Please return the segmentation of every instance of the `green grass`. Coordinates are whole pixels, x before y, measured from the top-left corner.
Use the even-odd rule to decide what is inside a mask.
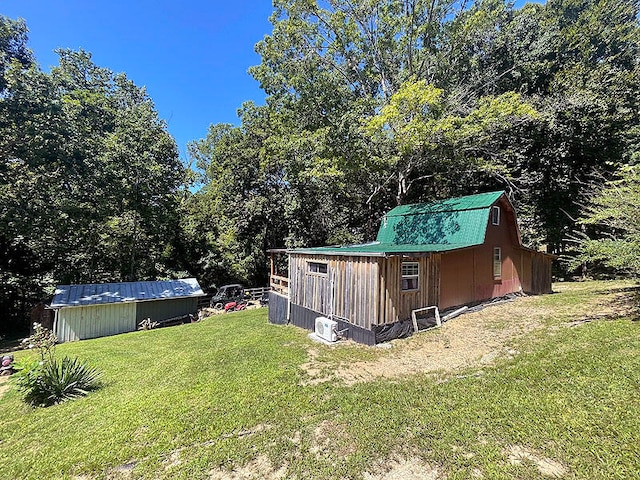
[[[286,478],[361,478],[364,472],[374,472],[393,458],[418,458],[438,468],[450,479],[473,478],[474,471],[481,471],[485,478],[541,478],[533,462],[511,465],[504,451],[511,445],[524,446],[567,467],[567,478],[602,479],[635,478],[640,467],[640,322],[614,315],[571,328],[562,324],[594,314],[594,305],[634,300],[629,283],[591,282],[556,286],[560,293],[534,298],[534,307],[548,312],[544,320],[546,327],[516,341],[521,354],[488,367],[435,376],[417,375],[399,380],[380,380],[348,386],[337,382],[305,385],[305,372],[300,366],[308,361],[307,350],[313,347],[324,367],[375,358],[390,352],[358,346],[333,348],[312,344],[300,328],[268,325],[264,309],[210,318],[199,323],[60,345],[57,354],[77,355],[102,370],[105,386],[87,397],[47,408],[33,409],[22,403],[16,391],[8,391],[0,400],[0,478],[148,478],[209,478],[212,470],[241,467],[260,455],[268,457],[275,469],[286,465]],[[133,463],[132,471],[120,474],[114,468]]]

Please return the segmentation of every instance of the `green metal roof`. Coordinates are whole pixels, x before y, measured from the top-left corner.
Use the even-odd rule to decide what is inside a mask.
[[[453,211],[443,211],[432,213],[414,213],[402,215],[388,215],[384,218],[379,230],[377,238],[377,242],[397,245],[406,244],[424,245],[439,244],[450,244],[473,245],[483,243],[489,215],[489,208],[471,210]]]
[[[401,245],[384,244],[377,242],[368,244],[341,246],[334,246],[294,249],[289,253],[328,255],[340,255],[375,256],[379,256],[403,254],[414,254],[449,251],[468,247],[468,245],[456,244],[447,244],[415,245],[411,244]]]
[[[426,204],[405,205],[394,208],[384,217],[375,242],[360,245],[325,247],[293,250],[296,253],[340,255],[373,255],[378,256],[390,254],[440,252],[481,245],[484,241],[491,207],[505,192],[499,191],[444,200]]]
[[[404,205],[396,207],[386,214],[387,217],[397,215],[408,215],[441,212],[462,211],[483,208],[487,208],[493,205],[504,192],[502,191],[491,192],[460,197],[442,200],[429,203]]]

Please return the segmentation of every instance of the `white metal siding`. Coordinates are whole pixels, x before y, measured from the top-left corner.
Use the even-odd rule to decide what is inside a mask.
[[[62,308],[58,311],[55,334],[60,342],[86,339],[99,337],[134,331],[136,327],[136,303],[126,303]]]

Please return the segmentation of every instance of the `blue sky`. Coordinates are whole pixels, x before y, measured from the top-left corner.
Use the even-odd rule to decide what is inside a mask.
[[[115,72],[125,72],[138,86],[145,86],[184,156],[187,142],[204,137],[210,124],[224,122],[239,124],[236,111],[244,101],[251,100],[263,104],[264,96],[258,84],[246,71],[249,67],[260,63],[260,58],[254,51],[254,45],[272,30],[268,18],[272,11],[271,1],[218,1],[114,0],[110,1],[74,0],[0,0],[0,14],[13,18],[24,17],[29,28],[29,44],[42,68],[46,70],[57,64],[56,48],[83,49],[92,53],[94,62]]]

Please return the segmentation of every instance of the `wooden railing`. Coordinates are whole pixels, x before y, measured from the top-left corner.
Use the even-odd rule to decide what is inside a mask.
[[[283,295],[288,295],[289,291],[289,278],[276,275],[271,275],[270,287],[274,291]]]

